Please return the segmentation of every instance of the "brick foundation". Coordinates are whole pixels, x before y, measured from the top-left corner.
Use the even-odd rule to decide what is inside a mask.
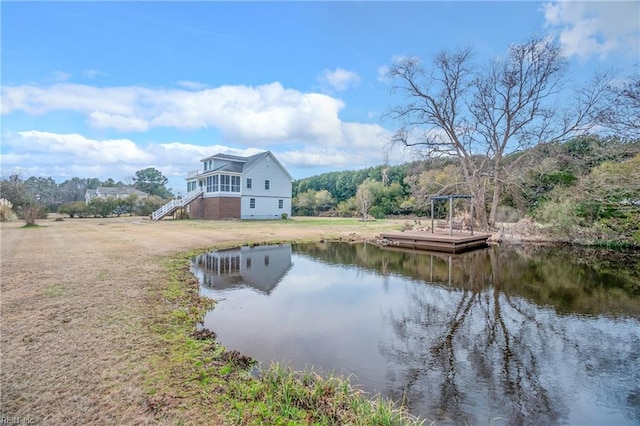
[[[215,220],[226,219],[239,219],[241,215],[241,201],[240,197],[216,197],[212,198],[197,198],[188,204],[188,208],[190,218],[195,219]]]

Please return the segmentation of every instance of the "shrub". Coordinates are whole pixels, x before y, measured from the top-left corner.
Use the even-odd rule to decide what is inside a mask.
[[[534,218],[542,223],[554,224],[553,229],[560,234],[569,235],[573,233],[579,225],[581,219],[576,215],[577,206],[575,202],[568,200],[563,200],[559,201],[548,201],[539,206],[534,213]]]
[[[57,211],[62,214],[68,214],[71,219],[76,216],[81,217],[85,216],[87,213],[87,207],[86,203],[81,201],[66,203],[60,206]]]
[[[337,207],[338,212],[340,217],[353,217],[357,215],[357,205],[355,197],[353,197],[339,203]]]
[[[88,210],[91,215],[98,216],[105,218],[112,214],[112,213],[118,206],[117,200],[113,198],[109,198],[103,199],[95,198],[90,200],[88,204],[87,203]]]
[[[147,197],[143,198],[135,205],[134,214],[141,216],[148,216],[154,211],[163,206],[167,202],[160,197],[152,195]]]
[[[496,220],[498,222],[506,222],[513,223],[517,222],[522,219],[522,215],[518,211],[518,210],[510,206],[502,205],[497,207]]]
[[[0,222],[4,222],[6,221],[13,220],[17,217],[16,216],[12,209],[13,205],[11,202],[3,198],[0,198]]]
[[[42,219],[47,217],[47,213],[45,209],[41,206],[37,204],[28,204],[23,206],[20,212],[22,217],[25,221],[26,225],[31,226],[36,225],[37,219]]]

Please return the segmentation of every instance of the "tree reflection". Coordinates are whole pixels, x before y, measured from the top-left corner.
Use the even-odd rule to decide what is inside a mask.
[[[468,424],[491,422],[499,419],[509,424],[557,424],[566,421],[568,397],[557,383],[563,372],[556,361],[564,356],[575,358],[575,363],[580,363],[587,353],[591,359],[604,360],[612,356],[609,347],[595,345],[588,348],[568,330],[546,318],[557,315],[552,307],[542,308],[518,295],[509,294],[514,282],[521,282],[529,269],[518,266],[511,253],[491,249],[456,258],[444,255],[426,255],[428,263],[436,262],[437,275],[424,277],[434,284],[408,287],[411,304],[400,313],[390,312],[387,316],[397,338],[390,344],[381,344],[380,351],[389,361],[389,396],[403,402],[414,412],[417,406],[429,406],[428,411],[440,421]],[[623,363],[632,363],[639,358],[636,351],[624,350],[616,353]],[[612,382],[626,373],[612,366],[608,373]],[[603,336],[597,330],[589,330],[591,341],[598,342]],[[638,333],[629,337],[629,344],[638,345]],[[636,390],[626,388],[622,392],[634,397]],[[638,376],[637,368],[630,374]]]
[[[387,361],[388,396],[407,405],[410,410],[442,423],[467,424],[497,423],[518,424],[552,424],[596,421],[580,413],[574,400],[579,394],[583,404],[602,404],[625,416],[619,421],[633,424],[639,421],[640,383],[640,302],[635,268],[615,274],[614,262],[585,257],[588,261],[574,260],[570,255],[583,253],[544,248],[505,250],[496,247],[460,255],[385,250],[364,246],[331,246],[331,255],[318,244],[310,250],[295,250],[329,262],[339,262],[368,269],[385,276],[384,286],[392,286],[395,274],[413,278],[416,284],[406,286],[408,304],[383,313],[394,337],[379,344],[380,352]]]
[[[484,252],[456,259],[437,257],[440,270],[447,269],[457,278],[466,278],[463,282],[455,280],[455,287],[435,289],[429,286],[413,286],[408,290],[413,304],[399,315],[391,313],[389,318],[397,338],[391,345],[382,345],[381,351],[389,360],[393,378],[388,394],[396,400],[403,400],[409,406],[428,404],[437,419],[470,424],[502,418],[513,424],[556,424],[561,419],[563,395],[557,394],[540,380],[538,368],[545,355],[538,349],[532,351],[532,345],[538,346],[554,332],[543,326],[519,299],[506,296],[501,292],[500,268],[486,268],[486,256],[490,256],[492,265],[501,260],[494,250]],[[487,418],[478,418],[477,386],[483,388],[486,401],[480,405],[489,407],[488,412],[479,414]]]

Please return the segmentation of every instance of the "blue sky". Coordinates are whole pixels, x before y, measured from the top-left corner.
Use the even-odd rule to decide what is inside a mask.
[[[400,148],[385,148],[396,123],[382,117],[395,102],[390,93],[390,82],[384,78],[385,69],[401,56],[418,56],[428,61],[439,50],[473,46],[478,61],[486,61],[503,54],[509,44],[527,41],[531,36],[558,37],[571,63],[572,76],[580,80],[595,70],[614,68],[627,75],[637,72],[640,59],[640,2],[464,2],[3,2],[1,6],[2,102],[1,159],[2,175],[51,176],[59,182],[75,176],[130,181],[136,170],[154,166],[167,176],[175,192],[183,189],[186,172],[199,168],[199,159],[220,152],[244,156],[271,149],[296,179],[334,170],[356,169],[383,163],[386,155],[392,164],[409,160],[412,154]]]

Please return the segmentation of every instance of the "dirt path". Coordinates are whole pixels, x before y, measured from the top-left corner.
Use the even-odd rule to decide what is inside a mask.
[[[162,343],[145,331],[149,320],[165,309],[158,296],[167,280],[160,259],[188,250],[225,244],[271,241],[317,240],[340,237],[348,239],[370,237],[385,229],[399,229],[403,221],[345,225],[338,221],[332,224],[330,219],[320,225],[298,224],[294,220],[269,223],[182,221],[153,222],[139,218],[41,221],[38,228],[22,228],[23,223],[4,223],[0,225],[1,262],[0,313],[1,317],[0,408],[3,424],[155,424],[154,418],[146,410],[145,377],[149,374],[151,356],[162,351]]]

